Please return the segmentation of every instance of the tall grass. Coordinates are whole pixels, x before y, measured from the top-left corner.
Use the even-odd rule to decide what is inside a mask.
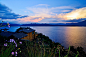
[[[53,49],[49,48],[46,48],[46,46],[44,44],[40,45],[36,43],[35,44],[32,42],[28,42],[30,43],[26,43],[29,56],[30,57],[55,57],[56,56],[61,57],[60,48],[60,47],[55,48],[55,51],[53,47]],[[65,57],[68,57],[70,49],[70,45],[69,48],[67,55],[63,56]],[[77,50],[77,53],[75,57],[78,57],[79,53]],[[58,53],[56,53],[57,51],[58,49]],[[59,55],[56,55],[57,54]]]
[[[12,42],[11,45],[8,47],[3,46],[1,50],[1,52],[0,57],[7,57],[11,56],[11,52],[14,48],[16,46],[12,45]]]
[[[11,54],[12,51],[15,50],[13,51],[18,51],[18,55],[17,53],[18,57],[24,56],[22,57],[70,57],[68,56],[78,57],[79,56],[79,52],[77,50],[77,54],[73,53],[73,55],[70,55],[71,50],[70,52],[70,45],[68,51],[66,52],[61,50],[63,49],[59,46],[61,44],[59,44],[56,46],[52,44],[52,46],[55,46],[52,48],[51,49],[50,45],[46,45],[44,40],[42,41],[40,41],[40,38],[38,38],[38,42],[34,41],[24,41],[22,42],[24,43],[20,44],[17,42],[20,40],[16,41],[18,47],[14,47],[16,46],[11,43],[11,45],[6,47],[3,46],[1,50],[1,52],[0,57],[10,57],[15,56]],[[62,53],[63,51],[65,54],[64,56]],[[13,49],[16,48],[16,50]],[[17,48],[20,48],[20,50],[19,49]],[[41,42],[41,44],[39,43]],[[21,50],[21,54],[20,51]],[[16,55],[15,57],[17,57]],[[48,41],[48,43],[49,43],[49,42]]]
[[[55,48],[55,51],[53,47],[53,49],[49,48],[46,48],[46,46],[44,44],[40,45],[36,43],[32,42],[25,42],[26,44],[26,50],[28,51],[27,55],[28,53],[28,57],[57,57],[55,56],[61,57],[60,48],[60,47]],[[15,46],[11,44],[10,46],[5,49],[4,45],[2,48],[2,50],[0,56],[1,57],[11,57],[12,56],[11,52],[15,47]],[[65,57],[69,57],[68,56],[70,49],[70,45],[69,48],[67,55],[63,56]],[[78,57],[79,53],[77,50],[77,53],[75,57]],[[57,52],[58,49],[58,54]],[[59,55],[56,55],[57,54]],[[26,55],[26,57],[27,57],[27,56]]]

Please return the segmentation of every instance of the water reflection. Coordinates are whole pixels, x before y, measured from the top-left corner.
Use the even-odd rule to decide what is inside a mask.
[[[20,27],[18,26],[11,26],[10,28],[6,27],[1,27],[0,29],[6,29],[4,28],[10,29],[8,31],[14,32]]]
[[[66,29],[68,30],[65,32],[67,37],[64,39],[66,39],[66,43],[67,43],[69,44],[65,46],[69,47],[67,46],[70,45],[75,46],[75,48],[79,46],[81,46],[85,48],[86,48],[85,43],[86,38],[85,40],[86,36],[85,34],[86,32],[85,28],[86,29],[84,26],[82,30],[82,27],[70,27]]]

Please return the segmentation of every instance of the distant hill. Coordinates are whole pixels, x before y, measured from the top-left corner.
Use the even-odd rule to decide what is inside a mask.
[[[7,27],[7,23],[0,23],[0,26],[2,26],[6,25]]]
[[[18,24],[10,24],[10,26],[21,26]],[[1,27],[2,26],[6,25],[7,27],[7,23],[0,23]],[[1,24],[2,24],[2,25],[1,26]]]
[[[10,24],[10,26],[86,26],[86,20],[81,22],[75,23],[37,23],[25,24]],[[2,26],[5,25],[7,25],[7,23],[3,23]],[[1,23],[0,22],[0,24],[1,24]]]
[[[10,24],[10,26],[20,26],[20,24]]]
[[[67,25],[74,26],[86,26],[86,20],[81,22],[75,23],[71,23]]]
[[[85,26],[86,26],[86,19],[85,21],[80,22],[76,25]]]
[[[20,26],[50,26],[50,24],[39,24],[41,23],[37,24],[33,23],[35,24],[23,24]]]

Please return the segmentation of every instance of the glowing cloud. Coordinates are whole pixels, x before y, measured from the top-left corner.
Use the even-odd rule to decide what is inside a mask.
[[[20,19],[23,21],[26,20],[32,22],[38,22],[44,19],[46,19],[46,20],[50,18],[57,19],[61,20],[60,19],[59,17],[58,19],[58,14],[56,13],[61,12],[69,12],[70,10],[68,9],[75,9],[75,8],[70,6],[66,6],[54,7],[48,8],[49,5],[45,4],[40,4],[36,5],[32,7],[28,7],[27,10],[28,11],[24,11],[29,13],[29,17],[24,18]],[[32,14],[33,12],[33,16]],[[61,9],[62,9],[62,10],[61,11]],[[66,10],[65,11],[65,9],[66,9]],[[31,13],[31,14],[30,15],[30,13]],[[18,19],[19,19],[19,18],[18,17]]]
[[[18,23],[23,23],[34,22],[38,22],[42,20],[43,19],[45,19],[43,17],[39,17],[31,16],[32,17],[20,18],[17,19]]]
[[[58,16],[59,18],[63,18],[67,20],[68,19],[77,19],[86,18],[86,7],[82,8],[80,8],[72,11],[69,13],[63,14],[59,14]]]
[[[50,7],[48,7],[49,5],[46,4],[39,4],[32,7],[29,7],[26,9],[26,11],[23,12],[28,13],[28,16],[18,16],[22,18],[17,18],[15,19],[14,17],[13,19],[9,19],[8,17],[6,20],[4,18],[3,21],[13,22],[13,23],[29,23],[29,22],[39,22],[39,21],[42,21],[44,19],[48,20],[48,19],[54,20],[53,22],[55,22],[55,20],[57,20],[58,21],[63,19],[73,19],[73,18],[79,18],[76,16],[81,15],[79,14],[80,13],[80,10],[77,9],[72,11],[72,12],[70,12],[71,11],[70,9],[75,9],[74,7],[71,7],[71,6],[60,6],[60,7],[52,7],[50,8]],[[66,14],[60,14],[60,13],[66,13]],[[70,13],[66,13],[66,12],[70,12]],[[84,13],[84,11],[83,12]],[[56,19],[54,20],[54,19]],[[78,11],[79,11],[79,12]],[[82,15],[83,16],[83,15]]]

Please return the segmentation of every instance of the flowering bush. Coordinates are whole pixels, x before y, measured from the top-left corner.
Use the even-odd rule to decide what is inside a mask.
[[[0,27],[3,27],[7,25],[2,26],[2,25],[4,23],[0,24]],[[8,27],[10,28],[10,24],[7,22]],[[3,22],[5,21],[1,21]]]
[[[5,43],[4,46],[7,46],[7,43]]]
[[[9,43],[13,45],[14,46],[13,44],[12,43],[16,44],[15,45],[15,47],[13,48],[17,47],[17,45],[18,41],[17,43],[14,39],[10,39],[9,41],[5,40],[5,41],[9,42],[7,43],[4,43],[5,48],[6,46],[9,47],[11,46],[8,44]],[[20,47],[19,49],[18,47],[16,51],[12,51],[11,54],[12,55],[18,56],[16,55],[19,53],[21,53]],[[23,44],[22,43],[20,40],[19,43],[19,44]],[[17,50],[20,50],[18,53]]]
[[[10,28],[10,24],[7,22],[8,27]]]

